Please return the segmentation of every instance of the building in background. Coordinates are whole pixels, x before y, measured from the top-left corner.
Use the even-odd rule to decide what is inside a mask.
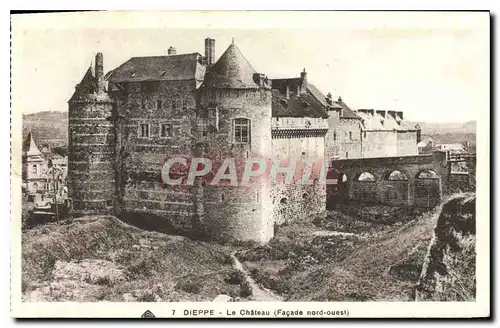
[[[378,157],[407,156],[418,155],[418,144],[420,141],[420,126],[409,126],[403,119],[403,112],[399,111],[392,111],[368,109],[360,109],[355,112],[362,120],[361,134],[362,144],[362,158]]]
[[[54,202],[54,188],[56,191],[57,203],[64,202],[67,197],[66,179],[67,173],[67,158],[59,155],[51,153],[44,147],[42,152],[37,145],[31,131],[30,130],[23,143],[22,168],[23,192],[28,196],[28,200],[34,203],[35,207],[50,207]]]

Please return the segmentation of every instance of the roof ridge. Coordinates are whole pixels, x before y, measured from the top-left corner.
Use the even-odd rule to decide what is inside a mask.
[[[186,56],[195,55],[202,55],[198,52],[194,52],[192,53],[179,54],[175,54],[167,55],[169,54],[162,55],[144,56],[136,56],[130,57],[130,59],[139,58],[155,58],[172,57]]]

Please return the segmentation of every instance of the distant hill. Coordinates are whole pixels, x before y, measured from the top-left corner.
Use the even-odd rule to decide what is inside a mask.
[[[424,139],[430,136],[437,144],[462,143],[469,142],[472,147],[475,147],[476,141],[476,121],[471,121],[464,123],[439,123],[417,122],[409,122],[409,124],[413,125],[419,124],[422,130],[422,138]]]
[[[28,131],[31,130],[34,136],[35,140],[39,145],[46,144],[54,146],[57,145],[67,145],[68,135],[68,112],[52,111],[44,111],[36,113],[23,115],[23,137],[27,135]]]
[[[470,134],[476,134],[476,121],[471,121],[464,123],[431,123],[427,122],[407,121],[408,125],[414,126],[418,123],[422,130],[422,134],[426,135],[443,134],[451,133]]]

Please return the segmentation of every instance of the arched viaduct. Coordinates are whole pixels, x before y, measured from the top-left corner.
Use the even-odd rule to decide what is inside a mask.
[[[330,162],[329,175],[338,180],[338,185],[327,185],[327,195],[329,205],[350,201],[380,203],[395,206],[407,206],[430,207],[438,205],[444,195],[460,190],[464,191],[472,189],[475,184],[475,155],[457,157],[445,152],[436,152],[431,154],[413,156],[370,158],[335,160]],[[469,172],[453,172],[452,163],[465,162],[469,168]]]

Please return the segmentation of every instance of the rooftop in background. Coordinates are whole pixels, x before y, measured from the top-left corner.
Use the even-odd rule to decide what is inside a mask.
[[[379,130],[398,130],[411,131],[419,129],[415,126],[412,126],[404,121],[402,112],[396,111],[391,111],[368,109],[360,109],[355,113],[363,119],[364,130],[368,131]]]

